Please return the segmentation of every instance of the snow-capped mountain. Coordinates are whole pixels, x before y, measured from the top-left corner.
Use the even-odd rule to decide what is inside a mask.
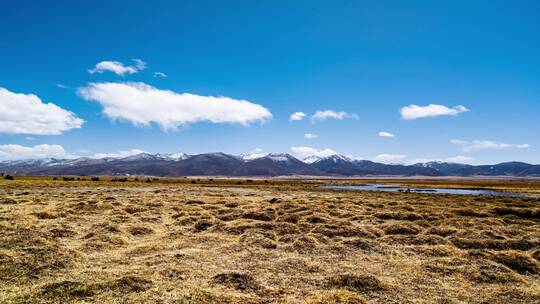
[[[56,162],[52,162],[48,163],[48,166],[62,165],[69,166],[92,165],[94,165],[104,163],[115,159],[113,158],[96,158],[82,157],[80,158],[71,159],[65,160],[60,160]]]
[[[350,158],[342,155],[336,154],[329,156],[321,158],[320,158],[314,162],[326,161],[330,161],[335,163],[342,162],[350,162],[354,161]]]
[[[475,167],[471,165],[454,163],[438,161],[432,161],[430,162],[420,163],[414,164],[414,166],[435,169],[439,171],[445,175],[459,175],[461,170],[465,170]]]
[[[312,155],[313,156],[309,156],[302,159],[303,162],[309,164],[311,164],[322,159],[322,158],[318,156]]]
[[[341,175],[362,175],[369,174],[370,171],[359,168],[352,159],[342,155],[335,154],[330,156],[324,157],[320,157],[312,162],[311,165],[321,171]]]
[[[15,174],[38,175],[129,175],[177,176],[200,175],[245,176],[326,175],[335,176],[355,176],[378,175],[405,176],[446,176],[450,175],[469,176],[540,176],[540,165],[534,165],[518,162],[511,162],[494,165],[475,166],[471,165],[437,162],[420,163],[413,165],[402,165],[384,164],[366,160],[356,160],[340,155],[333,155],[326,157],[310,157],[301,161],[287,153],[265,153],[258,152],[235,156],[219,152],[190,155],[181,152],[170,154],[157,154],[143,153],[121,158],[94,158],[84,157],[72,159],[57,159],[53,158],[39,159],[6,161],[0,162],[0,172]]]
[[[269,176],[290,175],[298,174],[305,175],[314,175],[321,174],[316,169],[302,162],[291,155],[286,153],[270,153],[264,156],[258,157],[248,160],[243,160],[244,166],[237,169],[237,173],[241,175],[265,175]]]
[[[144,152],[142,153],[141,153],[125,157],[119,159],[122,161],[131,161],[150,160],[155,160],[160,159],[159,154],[153,154]]]
[[[244,153],[239,155],[239,158],[245,161],[250,161],[256,159],[263,158],[261,157],[265,157],[270,153],[260,152],[253,152],[249,153]]]
[[[190,157],[191,156],[183,152],[176,152],[178,153],[164,154],[159,154],[159,153],[155,155],[157,158],[165,160],[178,161],[184,160]]]
[[[271,153],[266,156],[265,157],[273,161],[278,162],[287,162],[296,161],[298,160],[289,154],[285,153]]]
[[[239,158],[245,161],[253,161],[253,160],[265,158],[276,162],[289,162],[293,160],[298,160],[291,155],[286,153],[275,153],[255,152],[251,152],[253,153],[249,153],[241,154],[240,153]]]
[[[339,154],[334,154],[329,156],[324,157],[312,155],[302,159],[302,161],[306,163],[311,164],[321,161],[331,161],[335,162],[344,161],[350,162],[354,160],[350,158]]]

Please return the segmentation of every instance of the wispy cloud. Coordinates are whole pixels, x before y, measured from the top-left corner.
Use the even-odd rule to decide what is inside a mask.
[[[468,141],[457,139],[451,139],[450,143],[462,146],[462,151],[465,153],[483,150],[500,150],[519,149],[523,149],[531,147],[529,144],[511,144],[491,141],[489,140],[478,140]]]
[[[175,129],[181,126],[204,121],[214,123],[233,123],[245,125],[258,121],[264,121],[272,117],[270,111],[260,105],[244,100],[240,100],[224,97],[203,96],[186,93],[178,93],[168,90],[161,90],[141,82],[130,82],[122,83],[104,82],[102,83],[92,83],[78,90],[78,94],[84,99],[99,102],[103,107],[103,111],[109,118],[128,121],[137,126],[155,123],[165,130]]]
[[[401,162],[407,158],[407,155],[401,154],[378,154],[374,159],[374,161],[378,162],[387,163],[392,163]]]
[[[332,119],[341,120],[350,118],[354,119],[358,119],[358,115],[353,113],[351,114],[348,113],[343,111],[338,112],[333,110],[325,110],[323,111],[316,111],[316,112],[311,118],[312,122],[323,121],[328,119]]]
[[[45,103],[37,96],[33,94],[29,94],[15,93],[0,87],[0,133],[11,134],[46,135],[58,135],[65,131],[76,128],[80,128],[84,122],[73,113],[62,108],[52,103]]]
[[[378,136],[383,137],[392,137],[396,136],[392,133],[383,131],[379,131],[381,132],[378,132]]]
[[[133,59],[133,60],[135,64],[135,68],[136,66],[137,70],[141,71],[141,70],[145,69],[147,64],[143,60],[139,59]]]
[[[289,120],[290,121],[299,121],[303,119],[306,115],[305,113],[301,112],[294,112],[294,113],[290,115]]]
[[[154,77],[159,78],[165,78],[168,76],[165,73],[161,72],[154,72],[153,75]]]
[[[304,136],[305,139],[314,139],[318,137],[317,135],[310,133],[305,133]]]
[[[146,68],[146,63],[140,59],[133,59],[134,65],[129,66],[125,65],[121,62],[117,61],[102,61],[96,64],[94,68],[88,70],[89,74],[102,73],[108,71],[116,74],[120,76],[124,76],[126,74],[133,74],[137,73],[142,70]]]
[[[453,108],[450,108],[444,105],[430,104],[426,106],[419,106],[415,104],[403,107],[400,111],[402,119],[408,120],[412,120],[420,118],[433,117],[446,115],[455,116],[461,113],[469,111],[465,106],[459,105]]]
[[[302,146],[299,146],[295,147],[291,147],[291,150],[302,159],[310,156],[325,157],[326,157],[337,154],[338,153],[333,150],[328,148],[322,149],[318,149],[310,147]]]

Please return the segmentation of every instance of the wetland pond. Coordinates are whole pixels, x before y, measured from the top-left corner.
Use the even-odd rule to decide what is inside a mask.
[[[500,191],[488,189],[480,189],[474,188],[470,189],[448,188],[429,188],[407,187],[401,187],[400,184],[365,184],[367,185],[349,186],[320,186],[324,189],[347,190],[372,191],[395,192],[403,192],[426,193],[443,194],[466,195],[487,195],[496,196],[519,197],[534,197],[534,196],[527,194],[515,192]]]

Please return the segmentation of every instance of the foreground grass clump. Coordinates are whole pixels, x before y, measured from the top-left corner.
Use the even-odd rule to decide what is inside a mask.
[[[77,256],[73,250],[62,248],[56,239],[50,236],[50,233],[33,229],[0,226],[1,231],[0,238],[0,279],[4,281],[17,282],[26,279],[38,279],[42,276],[58,271],[70,265]]]
[[[539,199],[441,195],[424,193],[350,192],[318,189],[319,185],[328,181],[295,181],[204,179],[90,178],[63,179],[18,177],[12,181],[0,181],[0,303],[357,303],[540,303],[540,203]],[[507,185],[514,191],[540,192],[536,184],[511,182]],[[476,186],[483,183],[476,181],[469,185],[460,180],[459,187]],[[429,186],[426,181],[406,181]],[[332,181],[336,183],[354,183],[354,181]],[[499,181],[493,186],[504,187]]]
[[[380,291],[384,289],[383,284],[377,278],[372,275],[356,274],[341,274],[331,277],[329,280],[329,285],[332,287],[336,287],[345,288],[357,291],[363,292],[376,291]]]

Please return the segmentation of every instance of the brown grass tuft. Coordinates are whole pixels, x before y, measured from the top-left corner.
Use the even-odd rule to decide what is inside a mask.
[[[492,263],[487,263],[482,265],[470,275],[472,280],[479,283],[496,284],[501,284],[521,282],[521,278],[517,275],[511,270],[506,267]]]
[[[59,270],[69,266],[77,255],[76,252],[65,248],[62,248],[58,242],[47,234],[31,229],[17,228],[15,229],[2,229],[0,239],[0,280],[38,279],[41,275]]]
[[[502,207],[498,207],[491,210],[497,215],[502,216],[509,215],[513,215],[518,217],[536,219],[540,219],[540,209],[528,209],[514,208]]]
[[[374,276],[369,274],[342,274],[333,276],[328,279],[328,283],[329,287],[334,288],[344,288],[356,291],[364,292],[377,291],[381,291],[385,289],[385,288],[381,281]]]
[[[14,200],[10,198],[9,198],[4,197],[0,198],[0,205],[11,205],[16,204],[18,203]]]
[[[308,299],[305,303],[308,304],[366,304],[369,302],[365,298],[358,294],[347,290],[336,290],[324,292],[318,295]]]
[[[239,273],[233,272],[228,273],[224,273],[214,276],[213,281],[215,283],[223,285],[227,287],[242,291],[258,291],[261,289],[260,285],[256,282],[254,278],[248,274]]]
[[[412,221],[423,220],[424,216],[421,215],[416,213],[408,212],[381,212],[374,214],[374,216],[380,219],[387,220],[395,220]]]
[[[142,235],[146,235],[154,233],[154,230],[150,228],[143,226],[131,226],[133,227],[129,227],[128,230],[131,235],[137,236]]]
[[[68,280],[64,281],[50,283],[43,286],[41,288],[38,296],[40,296],[54,300],[54,302],[71,301],[84,301],[82,298],[92,297],[101,292],[112,292],[125,294],[128,293],[136,293],[145,291],[152,287],[153,283],[149,280],[134,276],[125,276],[118,279],[96,283],[84,283],[76,281],[72,281]]]
[[[415,235],[421,232],[422,228],[416,225],[415,225],[408,223],[394,223],[384,226],[383,231],[388,235],[398,234],[409,235]]]
[[[456,237],[451,239],[452,243],[457,247],[463,249],[481,249],[504,250],[519,250],[526,251],[533,248],[540,246],[540,241],[532,241],[524,239],[520,239],[516,240],[512,239],[508,240],[486,239],[472,239],[458,238]]]
[[[264,221],[266,222],[271,221],[275,218],[270,214],[261,212],[247,212],[242,215],[242,216],[244,219],[248,219],[260,221]]]
[[[533,251],[531,254],[532,257],[536,259],[536,260],[540,262],[540,249],[536,249],[538,250]]]
[[[251,232],[244,233],[240,238],[240,242],[250,246],[258,247],[268,249],[275,249],[277,248],[277,244],[275,243],[273,239],[269,238],[268,234],[265,235],[265,234],[253,232],[249,231]]]
[[[468,217],[479,217],[483,218],[484,217],[488,217],[489,215],[488,213],[484,212],[477,211],[470,208],[462,208],[460,209],[456,209],[452,211],[456,214],[456,215]]]
[[[493,260],[508,267],[513,270],[521,274],[531,274],[535,275],[540,273],[540,267],[539,263],[527,255],[519,252],[510,251],[506,252],[501,252],[492,256]]]
[[[68,300],[71,298],[79,298],[90,297],[95,294],[95,289],[93,285],[88,285],[80,282],[74,281],[61,281],[47,284],[41,288],[41,295],[47,298],[54,298]]]
[[[35,214],[36,218],[41,219],[54,219],[58,217],[58,215],[57,214],[45,211],[41,212],[36,212]]]
[[[122,293],[129,292],[142,292],[147,290],[152,287],[153,283],[152,281],[141,277],[128,275],[129,276],[124,276],[120,278],[104,282],[97,285],[102,289],[117,291]]]

